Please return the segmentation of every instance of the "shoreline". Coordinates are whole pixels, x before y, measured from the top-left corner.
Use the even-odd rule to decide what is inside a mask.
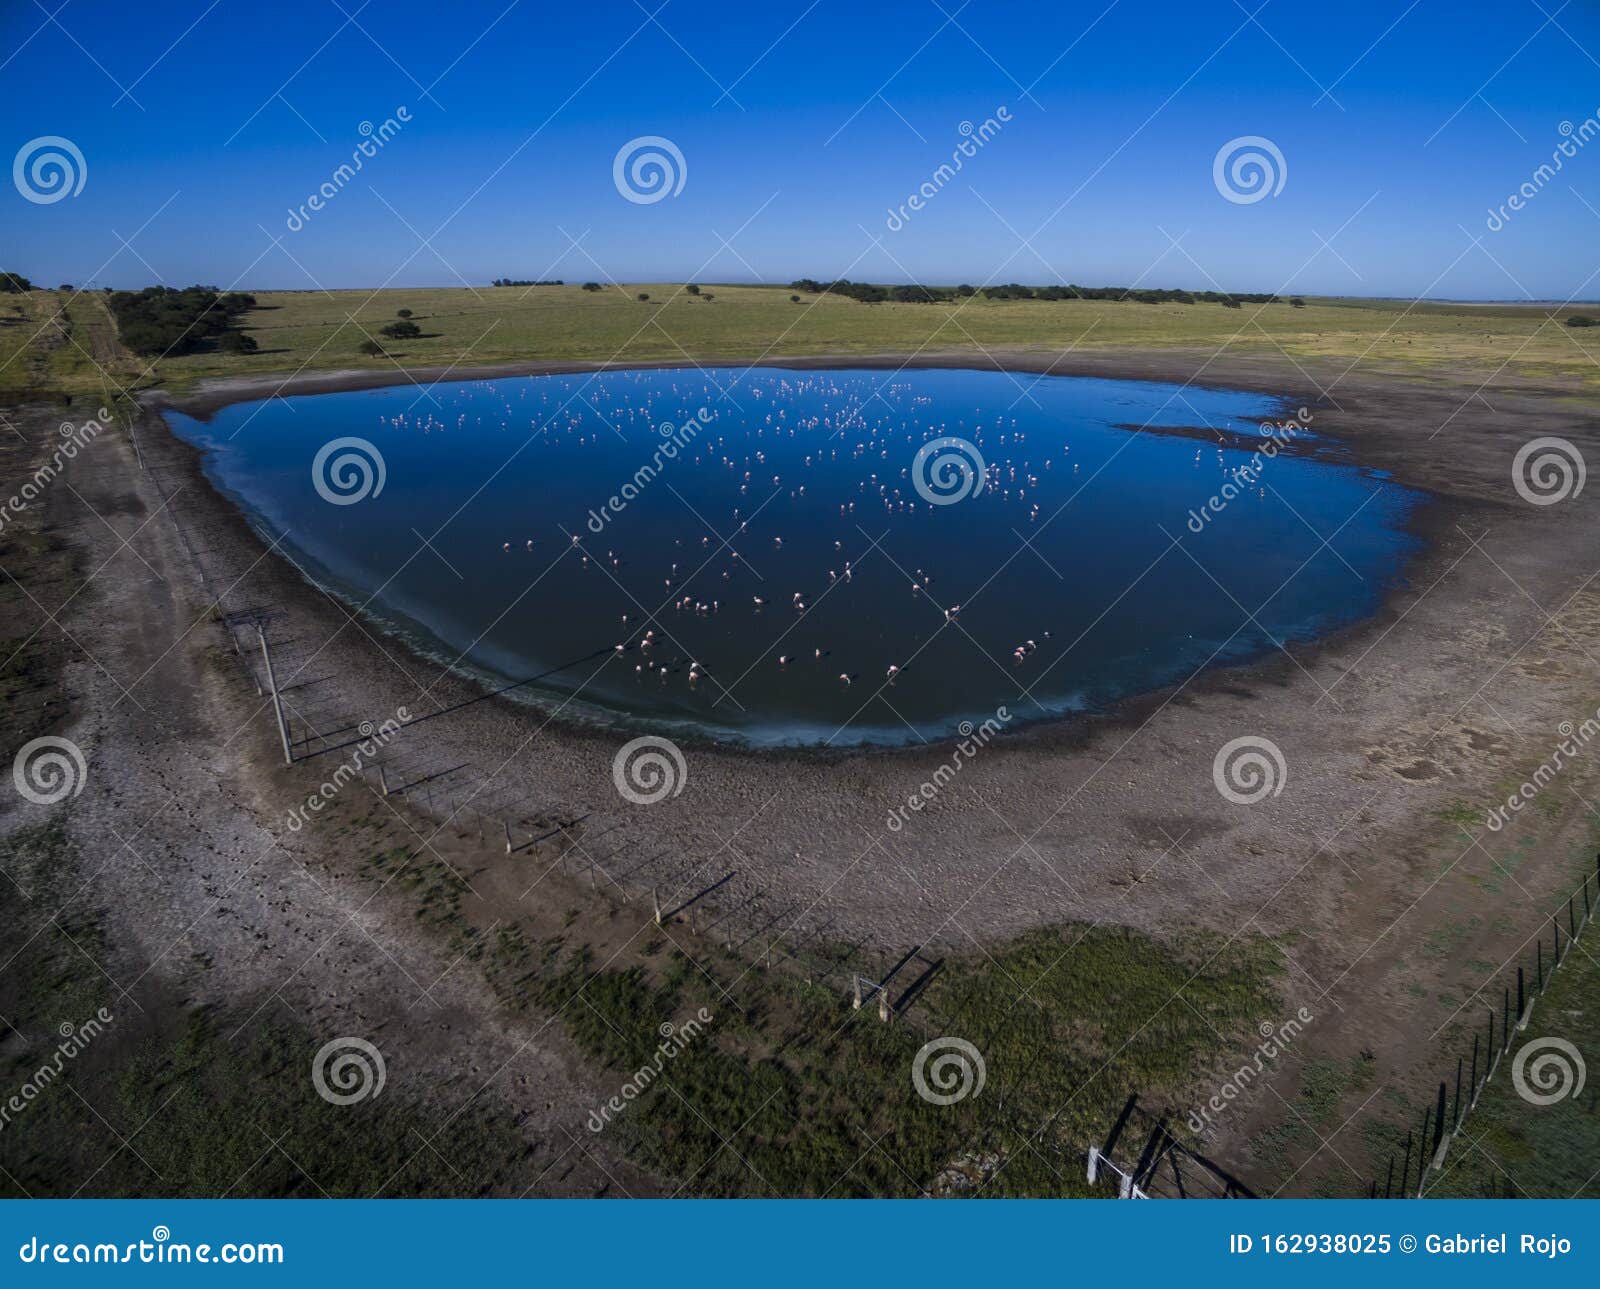
[[[1149,382],[1262,394],[1287,407],[1315,407],[1318,395],[1285,393],[1286,383],[1263,378],[1192,380],[1165,366],[1166,352],[1142,351],[1115,355],[949,354],[804,356],[748,362],[718,359],[650,362],[527,362],[466,369],[430,367],[368,372],[356,370],[250,377],[210,383],[178,396],[159,389],[142,392],[138,402],[168,436],[193,455],[193,473],[215,499],[240,517],[264,553],[270,544],[259,528],[266,521],[214,482],[205,464],[209,450],[181,439],[161,415],[169,409],[204,423],[217,411],[235,403],[404,386],[613,371],[710,369],[973,370]],[[728,732],[687,728],[599,706],[580,716],[562,714],[578,696],[545,690],[537,700],[496,698],[570,733],[664,732],[687,748],[727,749],[766,758],[798,757],[829,762],[850,756],[950,749],[961,741],[957,732],[899,742],[872,738],[851,744],[759,742]],[[1237,661],[1209,663],[1188,678],[1121,696],[1102,705],[1021,718],[1007,732],[1009,739],[1064,735],[1087,723],[1113,729],[1138,722],[1140,713],[1182,688],[1201,689],[1230,675],[1241,683],[1278,681],[1288,660],[1268,650]],[[1310,656],[1358,637],[1382,617],[1435,547],[1439,531],[1466,516],[1453,508],[1424,519],[1445,500],[1428,488],[1395,480],[1419,497],[1397,530],[1417,543],[1400,561],[1381,598],[1367,615],[1293,646],[1296,653]],[[449,664],[415,637],[408,625],[394,623],[367,609],[348,588],[323,584],[288,556],[272,551],[270,558],[285,561],[312,594],[335,598],[423,665],[447,668],[490,698],[501,686],[525,683],[506,676],[499,681],[463,658]],[[1278,455],[1317,460],[1373,473],[1356,459],[1356,445],[1340,434],[1318,431],[1308,439],[1289,442]],[[1125,432],[1218,441],[1242,451],[1256,442],[1235,432],[1183,426],[1140,426],[1129,423],[1110,427]]]

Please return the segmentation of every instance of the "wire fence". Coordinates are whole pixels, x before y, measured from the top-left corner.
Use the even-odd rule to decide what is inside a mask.
[[[339,785],[356,776],[391,804],[409,804],[439,830],[536,861],[545,873],[560,872],[615,908],[641,905],[661,927],[686,932],[764,967],[782,967],[855,999],[863,988],[884,1019],[903,1023],[940,966],[910,953],[886,968],[898,950],[844,937],[826,906],[779,896],[719,857],[682,854],[660,847],[631,814],[537,797],[504,766],[491,770],[455,753],[451,739],[430,737],[453,713],[540,682],[578,675],[615,651],[611,644],[547,671],[405,718],[357,710],[328,650],[328,634],[298,602],[278,603],[262,593],[258,566],[274,556],[295,562],[278,539],[260,535],[265,553],[243,538],[239,519],[195,488],[193,450],[153,415],[129,430],[138,460],[161,497],[161,506],[196,574],[205,602],[200,617],[212,619],[224,639],[230,667],[260,702],[260,715],[274,723],[285,763],[333,762],[325,777]],[[369,635],[355,612],[340,603],[353,629]],[[310,598],[322,594],[302,567]]]
[[[1422,1114],[1419,1128],[1408,1130],[1403,1146],[1390,1155],[1381,1183],[1376,1177],[1368,1183],[1369,1198],[1411,1198],[1425,1195],[1430,1177],[1442,1170],[1450,1148],[1519,1033],[1527,1028],[1538,1000],[1545,993],[1556,970],[1567,960],[1600,903],[1600,854],[1596,854],[1596,873],[1585,875],[1581,884],[1550,917],[1549,927],[1536,935],[1532,962],[1525,960],[1514,967],[1514,987],[1509,967],[1496,999],[1493,980],[1474,994],[1487,1001],[1484,1027],[1474,1029],[1470,1054],[1464,1051],[1456,1059],[1454,1075],[1439,1081],[1434,1098]]]

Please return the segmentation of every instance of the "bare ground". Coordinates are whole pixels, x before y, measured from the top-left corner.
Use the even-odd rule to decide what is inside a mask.
[[[1307,405],[1351,459],[1431,494],[1414,524],[1426,547],[1377,617],[1320,644],[1249,667],[1205,673],[1104,715],[1010,733],[982,753],[900,834],[885,829],[886,814],[948,759],[949,748],[800,755],[690,746],[684,792],[651,808],[618,798],[610,764],[623,739],[496,699],[408,730],[438,764],[472,763],[474,789],[533,800],[565,822],[568,853],[599,861],[621,886],[671,855],[680,898],[731,870],[785,917],[893,955],[912,943],[970,951],[1038,923],[1111,921],[1156,932],[1193,925],[1282,936],[1294,968],[1289,1002],[1319,1016],[1295,1054],[1211,1142],[1248,1177],[1266,1166],[1248,1145],[1258,1127],[1292,1114],[1303,1066],[1373,1054],[1371,1077],[1352,1086],[1291,1189],[1326,1169],[1361,1176],[1360,1148],[1336,1130],[1381,1088],[1407,1086],[1438,1052],[1437,1032],[1471,989],[1531,933],[1594,835],[1597,769],[1580,763],[1537,810],[1497,835],[1480,825],[1487,806],[1550,754],[1558,725],[1600,707],[1600,537],[1592,489],[1558,506],[1530,507],[1511,490],[1511,458],[1529,438],[1558,434],[1600,461],[1600,416],[1568,391],[1479,385],[1474,374],[1410,384],[1286,361],[1173,353],[1000,356],[1010,367],[1259,388]],[[414,930],[406,900],[357,879],[355,851],[325,819],[291,837],[281,819],[320,771],[277,768],[270,716],[225,657],[175,530],[158,511],[172,490],[210,546],[201,556],[243,574],[232,596],[275,608],[274,632],[311,643],[316,675],[350,711],[378,721],[401,705],[425,714],[477,695],[467,684],[407,654],[307,584],[259,542],[152,416],[141,433],[168,468],[141,476],[123,442],[107,442],[73,469],[73,488],[107,523],[74,514],[97,575],[60,617],[83,651],[75,680],[88,698],[81,738],[99,768],[77,826],[107,860],[94,880],[122,909],[127,933],[190,991],[235,995],[267,988],[277,1004],[336,1032],[385,1029],[412,1058],[404,1077],[483,1079],[517,1100],[553,1159],[596,1090],[553,1030],[506,1020],[481,982]],[[386,826],[428,841],[471,879],[463,910],[475,926],[560,913],[582,895],[541,850],[511,855],[462,823],[439,830],[404,806]],[[1211,781],[1214,751],[1243,734],[1270,737],[1288,759],[1285,791],[1253,807],[1223,801]],[[274,391],[242,381],[183,401],[186,411]],[[293,391],[342,387],[338,374],[295,381]],[[917,363],[977,365],[970,355],[922,355]],[[570,1189],[593,1189],[598,1158]]]

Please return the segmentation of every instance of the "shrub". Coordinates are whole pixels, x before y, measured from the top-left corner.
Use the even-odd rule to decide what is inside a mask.
[[[647,302],[650,298],[649,294],[641,292],[637,294],[637,299],[642,302]]]
[[[397,317],[404,319],[410,319],[413,315],[413,311],[408,308],[402,308],[397,311]]]
[[[378,342],[370,339],[362,341],[357,350],[364,355],[376,357],[385,356],[385,350]]]
[[[243,332],[236,330],[229,330],[222,333],[217,339],[217,347],[220,352],[230,354],[244,354],[257,352],[258,346],[254,338]]]
[[[1565,325],[1569,327],[1588,327],[1599,325],[1596,320],[1584,315],[1574,315],[1566,319]]]
[[[688,294],[693,295],[700,295],[700,287],[696,284],[690,283],[687,284],[685,289]]]
[[[597,292],[601,290],[600,284],[596,282],[585,282],[582,286],[582,290],[589,292]]]
[[[389,324],[380,330],[380,334],[395,339],[406,339],[418,337],[422,334],[421,329],[416,323],[404,320]]]

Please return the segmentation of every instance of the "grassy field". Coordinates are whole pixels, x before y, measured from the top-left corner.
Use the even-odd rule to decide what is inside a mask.
[[[109,342],[110,319],[99,297],[44,291],[0,298],[0,401],[59,392],[99,396],[107,386],[183,390],[208,377],[338,369],[481,365],[529,360],[733,360],[825,354],[1187,347],[1287,354],[1297,362],[1324,359],[1374,372],[1448,375],[1455,380],[1522,380],[1575,393],[1600,386],[1600,328],[1568,328],[1560,320],[1584,309],[1312,299],[1302,309],[1282,304],[1225,309],[1218,305],[973,299],[951,304],[864,304],[839,296],[793,295],[787,287],[705,286],[697,296],[671,284],[610,285],[596,293],[569,286],[256,293],[260,307],[242,321],[260,349],[247,356],[202,353],[149,361],[131,357]],[[357,349],[404,308],[412,309],[423,336],[386,343],[388,357],[367,357]]]

